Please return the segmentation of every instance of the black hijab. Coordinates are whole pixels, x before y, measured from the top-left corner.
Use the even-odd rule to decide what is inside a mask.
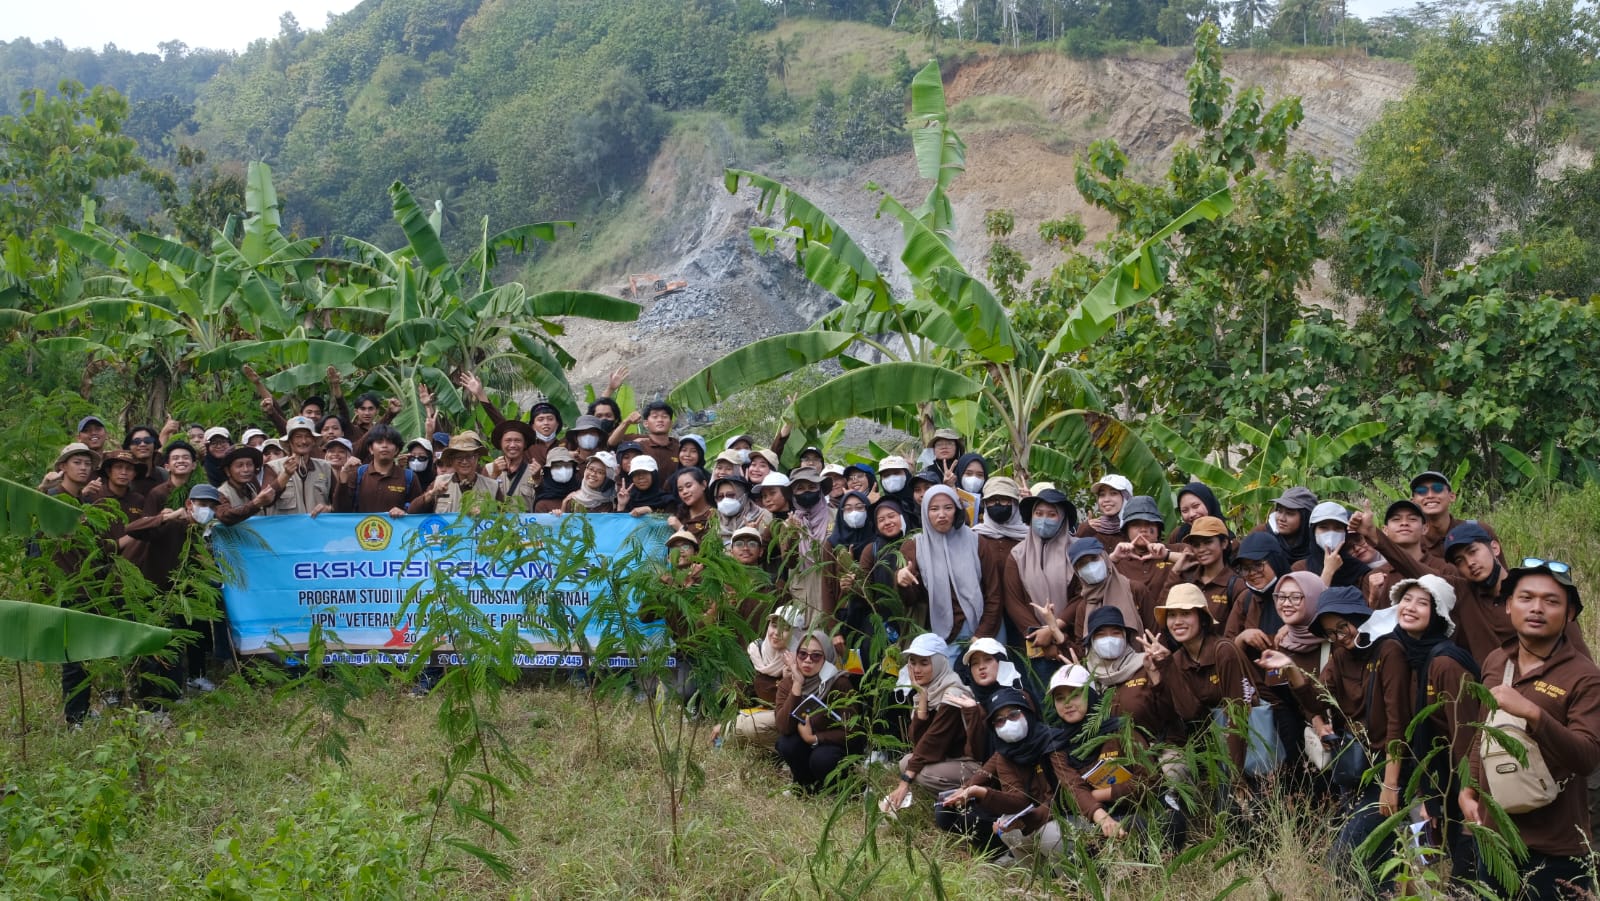
[[[985,479],[990,476],[990,466],[981,454],[974,452],[970,452],[958,457],[955,466],[955,475],[958,488],[969,465],[973,462],[979,463],[983,470]]]
[[[874,565],[868,580],[891,591],[897,590],[895,579],[900,557],[896,550],[910,532],[910,522],[906,519],[904,506],[894,497],[883,497],[869,508],[869,524],[873,531],[872,545],[874,552]],[[889,506],[901,515],[902,533],[894,538],[887,538],[877,531],[877,519],[879,510]]]
[[[1087,712],[1083,720],[1077,723],[1064,722],[1056,728],[1058,744],[1052,749],[1064,752],[1072,766],[1082,773],[1099,760],[1099,749],[1104,743],[1096,739],[1121,732],[1122,718],[1101,715],[1104,694],[1092,686],[1087,687],[1088,699]],[[1097,728],[1095,721],[1100,718]]]
[[[1204,483],[1197,481],[1191,481],[1178,491],[1176,496],[1180,504],[1184,494],[1191,494],[1200,499],[1204,505],[1208,515],[1223,520],[1221,505],[1214,492]],[[1186,522],[1180,522],[1168,539],[1168,543],[1185,542],[1190,532],[1191,524]]]
[[[835,511],[833,529],[827,540],[829,547],[847,546],[854,560],[859,561],[866,546],[873,544],[877,536],[871,512],[872,502],[866,493],[859,491],[849,491],[840,499],[838,507]],[[852,497],[861,501],[867,508],[868,521],[859,528],[851,528],[845,524],[843,504]]]
[[[1009,687],[1002,687],[994,692],[984,704],[986,721],[990,721],[990,747],[1003,757],[1024,769],[1038,765],[1049,753],[1060,749],[1060,740],[1058,731],[1042,721],[1034,708],[1032,700],[1019,690]],[[1013,743],[1003,741],[994,731],[992,720],[995,713],[1007,707],[1016,707],[1022,711],[1028,723],[1028,733],[1021,741]]]

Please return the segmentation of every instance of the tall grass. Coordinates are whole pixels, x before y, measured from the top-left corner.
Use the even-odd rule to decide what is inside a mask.
[[[870,768],[868,796],[844,799],[786,797],[787,773],[762,754],[728,748],[704,754],[705,785],[685,803],[677,866],[673,864],[670,818],[653,767],[649,707],[625,691],[600,700],[598,754],[589,696],[560,675],[536,674],[505,696],[496,721],[534,776],[498,814],[517,841],[516,845],[485,830],[477,838],[511,867],[511,879],[501,879],[468,854],[440,856],[441,867],[422,874],[405,869],[424,840],[426,803],[441,745],[433,703],[396,687],[357,701],[353,710],[369,727],[350,736],[343,770],[299,744],[287,725],[297,705],[238,679],[220,692],[179,706],[173,729],[130,729],[110,715],[75,732],[44,718],[60,701],[55,669],[29,665],[20,672],[35,725],[25,760],[14,740],[0,746],[4,783],[23,789],[0,801],[0,823],[42,817],[40,785],[59,785],[62,766],[90,773],[134,740],[145,766],[112,844],[106,897],[308,897],[342,886],[346,896],[412,898],[811,898],[850,871],[860,898],[928,897],[932,869],[946,898],[1210,898],[1243,877],[1239,898],[1329,899],[1353,897],[1321,865],[1334,827],[1327,810],[1268,796],[1215,846],[1169,870],[1135,843],[1083,849],[1098,860],[1093,886],[1080,868],[1058,882],[988,864],[933,829],[926,798],[894,824],[870,827],[869,807],[895,782],[893,769]],[[1594,599],[1600,560],[1593,538],[1600,524],[1600,488],[1462,510],[1489,520],[1504,540],[1510,559],[1533,553],[1572,562],[1584,592]],[[17,669],[7,666],[0,695],[0,726],[14,735],[18,725]],[[9,851],[0,839],[0,898],[30,882],[12,867],[36,866]],[[826,824],[827,851],[816,854]]]

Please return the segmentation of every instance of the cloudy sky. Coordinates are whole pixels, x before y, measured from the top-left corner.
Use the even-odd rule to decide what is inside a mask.
[[[71,47],[100,48],[111,42],[126,50],[155,52],[159,43],[177,38],[192,47],[242,50],[254,39],[276,35],[280,14],[292,11],[303,28],[323,28],[328,14],[345,12],[357,5],[357,0],[277,0],[273,2],[241,2],[237,0],[22,0],[8,0],[9,9],[0,18],[0,41],[26,36],[37,42],[58,38]],[[1411,0],[1348,0],[1351,14],[1362,17],[1377,15],[1393,8],[1410,6]]]

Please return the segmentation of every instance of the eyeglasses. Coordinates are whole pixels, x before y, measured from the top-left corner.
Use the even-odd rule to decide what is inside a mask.
[[[818,662],[823,660],[825,655],[823,651],[808,651],[800,650],[795,652],[798,660],[810,662]]]
[[[1412,487],[1413,494],[1420,496],[1424,496],[1430,493],[1437,494],[1443,494],[1450,491],[1450,486],[1442,482],[1433,482],[1414,485]]]
[[[138,437],[130,439],[130,445],[155,445],[157,442],[155,438],[146,436],[147,437]]]
[[[1274,594],[1275,601],[1288,605],[1300,605],[1305,599],[1305,595],[1301,594]]]
[[[1358,630],[1357,627],[1348,622],[1344,622],[1326,630],[1330,637],[1342,637],[1355,634]]]
[[[1014,709],[1007,713],[998,713],[992,718],[992,722],[996,724],[1014,721],[1024,718],[1025,714],[1019,709]]]
[[[1571,570],[1570,565],[1564,562],[1531,557],[1525,557],[1520,565],[1524,568],[1544,568],[1553,573],[1569,574]]]
[[[734,548],[747,549],[758,548],[760,544],[759,540],[749,539],[740,539],[732,542],[731,545]]]
[[[1239,560],[1234,562],[1232,568],[1241,575],[1260,571],[1266,568],[1267,564],[1263,561],[1247,560]]]

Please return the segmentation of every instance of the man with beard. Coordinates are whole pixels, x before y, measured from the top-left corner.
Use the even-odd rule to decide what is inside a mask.
[[[1567,563],[1530,558],[1506,575],[1507,611],[1514,635],[1488,657],[1483,668],[1483,683],[1501,711],[1524,720],[1528,737],[1537,744],[1550,775],[1560,787],[1557,796],[1545,806],[1509,815],[1510,824],[1527,848],[1528,858],[1517,862],[1523,881],[1520,897],[1542,899],[1592,897],[1593,884],[1587,787],[1581,777],[1600,766],[1600,669],[1567,638],[1574,633],[1582,603]],[[1493,828],[1493,821],[1479,794],[1490,791],[1484,759],[1494,740],[1474,744],[1470,756],[1474,787],[1462,788],[1459,797],[1464,818],[1481,826]]]
[[[1508,571],[1500,561],[1504,556],[1500,544],[1481,524],[1471,520],[1461,522],[1447,536],[1443,549],[1455,571],[1446,577],[1457,594],[1457,605],[1454,612],[1458,625],[1456,640],[1478,661],[1483,662],[1498,648],[1510,641],[1516,633],[1507,607]],[[1576,622],[1568,623],[1566,634],[1574,647],[1587,658],[1589,651]],[[1414,572],[1418,569],[1405,561]]]
[[[497,480],[501,493],[523,512],[533,512],[537,491],[544,475],[540,462],[529,458],[528,450],[536,441],[536,431],[523,421],[507,419],[497,424],[491,435],[491,443],[501,451],[501,456],[489,464],[488,474]]]

